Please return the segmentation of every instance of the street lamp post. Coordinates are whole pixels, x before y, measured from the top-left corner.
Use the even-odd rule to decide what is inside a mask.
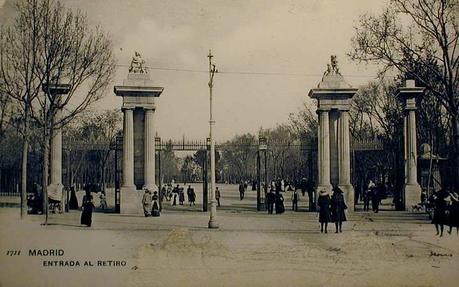
[[[264,197],[266,200],[267,186],[267,162],[266,157],[267,145],[266,138],[261,136],[259,136],[258,157],[258,186],[259,184],[257,191],[257,210],[260,211],[262,203],[261,202],[261,187],[260,189],[261,183],[261,157],[260,153],[263,152],[264,154]]]
[[[209,84],[208,82],[210,97],[210,116],[209,123],[210,127],[209,136],[211,145],[210,148],[210,154],[211,176],[210,190],[211,200],[210,217],[208,225],[209,228],[219,228],[216,218],[216,209],[215,186],[215,142],[213,136],[213,127],[215,123],[213,119],[212,106],[212,95],[213,81],[214,75],[217,71],[216,66],[212,64],[212,59],[213,55],[209,49],[209,56],[208,54],[209,62]]]

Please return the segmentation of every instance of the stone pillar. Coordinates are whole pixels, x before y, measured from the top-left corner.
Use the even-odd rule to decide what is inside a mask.
[[[404,118],[404,148],[405,170],[405,185],[404,190],[405,206],[408,210],[412,210],[412,207],[419,203],[421,199],[421,188],[417,179],[417,155],[416,132],[416,98],[424,93],[424,88],[415,86],[414,80],[406,80],[406,86],[398,89],[397,95],[404,104],[405,115]]]
[[[50,153],[51,158],[50,165],[50,183],[48,187],[48,198],[55,200],[62,202],[59,206],[59,212],[61,213],[64,211],[65,197],[66,194],[62,191],[64,187],[62,183],[62,128],[58,128],[53,130],[53,136],[51,140]],[[59,123],[62,117],[62,111],[57,109],[54,119],[54,123]]]
[[[330,182],[330,153],[329,122],[329,110],[318,110],[319,116],[319,137],[318,141],[319,145],[318,149],[319,155],[319,163],[318,174],[319,176],[318,191],[323,189],[330,192],[332,188]]]
[[[338,140],[339,148],[339,187],[343,190],[346,202],[349,209],[353,211],[354,203],[354,189],[351,183],[350,162],[350,155],[349,116],[349,112],[346,110],[342,110],[339,117],[339,142]]]
[[[134,134],[133,113],[133,109],[128,108],[124,108],[123,111],[124,115],[123,138],[123,183],[122,188],[127,188],[135,190],[134,181]]]
[[[144,136],[145,142],[144,144],[145,150],[144,154],[145,158],[144,163],[145,161],[144,173],[145,187],[149,189],[152,192],[156,190],[155,175],[155,140],[154,117],[154,109],[145,109],[145,127]]]

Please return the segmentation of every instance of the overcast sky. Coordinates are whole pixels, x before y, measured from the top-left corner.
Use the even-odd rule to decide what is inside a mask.
[[[156,119],[158,135],[165,139],[174,138],[205,139],[208,135],[209,103],[208,74],[204,72],[208,69],[208,50],[212,49],[216,66],[222,72],[274,73],[276,75],[256,74],[216,74],[214,84],[214,116],[216,121],[215,134],[218,141],[229,139],[236,134],[255,133],[260,127],[269,128],[288,121],[289,114],[297,112],[305,101],[314,108],[315,103],[307,98],[308,91],[317,86],[332,54],[337,54],[340,69],[349,84],[358,87],[373,79],[376,69],[351,62],[344,54],[350,49],[350,41],[359,15],[363,13],[379,13],[387,1],[381,0],[261,0],[257,1],[239,0],[234,1],[196,0],[131,0],[64,0],[67,7],[82,9],[87,15],[92,26],[97,24],[110,33],[113,40],[116,59],[119,65],[128,65],[135,51],[139,52],[151,68],[171,68],[193,70],[199,72],[168,71],[155,69],[149,71],[154,84],[165,88],[157,103]],[[112,109],[121,107],[121,99],[115,96],[111,87],[102,101],[96,105],[95,109]],[[0,0],[0,17],[2,22],[13,15],[10,0]],[[114,84],[119,86],[127,75],[128,67],[118,66]]]

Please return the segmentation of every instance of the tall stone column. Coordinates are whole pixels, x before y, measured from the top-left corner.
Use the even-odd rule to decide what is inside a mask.
[[[325,190],[331,192],[332,188],[330,182],[330,148],[329,125],[329,110],[319,110],[319,145],[318,149],[319,155],[319,179],[318,190]]]
[[[133,109],[129,108],[124,108],[123,111],[124,114],[123,139],[123,188],[131,188],[135,190],[134,181],[134,134],[133,113]]]
[[[154,117],[154,109],[145,109],[145,141],[144,145],[145,149],[144,154],[145,158],[144,163],[145,161],[144,173],[145,187],[153,192],[156,188],[155,177],[155,140]]]
[[[351,175],[350,171],[351,167],[350,162],[350,155],[349,116],[349,112],[346,110],[342,110],[339,117],[339,142],[338,140],[339,148],[339,187],[343,190],[348,207],[353,211],[354,203],[354,189],[351,183]]]
[[[421,197],[421,188],[417,180],[417,154],[416,131],[416,98],[424,93],[424,87],[416,87],[414,80],[406,80],[406,86],[398,89],[397,96],[404,104],[405,115],[404,120],[404,148],[405,170],[405,185],[404,189],[405,201],[405,208],[411,211],[416,204],[420,203]]]
[[[65,196],[66,195],[63,191],[64,187],[62,183],[62,128],[58,128],[53,130],[53,136],[51,140],[50,153],[51,160],[50,163],[50,183],[48,187],[48,197],[54,200],[61,201],[62,204],[59,205],[59,211],[61,214],[64,210]],[[55,124],[60,122],[62,115],[62,110],[57,110],[53,120]]]

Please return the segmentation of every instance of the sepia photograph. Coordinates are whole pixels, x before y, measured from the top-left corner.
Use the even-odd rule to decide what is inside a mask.
[[[459,0],[0,0],[0,287],[52,287],[97,286],[130,287],[201,287],[205,286],[240,287],[457,287],[459,282]]]

